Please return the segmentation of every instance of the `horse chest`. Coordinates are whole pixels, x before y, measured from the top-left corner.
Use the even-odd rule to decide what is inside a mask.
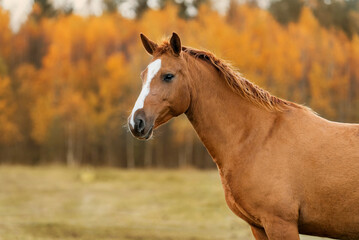
[[[255,217],[248,211],[237,201],[236,200],[233,193],[234,191],[233,187],[231,187],[228,183],[228,179],[226,179],[223,175],[221,171],[220,172],[221,180],[225,195],[225,199],[228,206],[231,210],[234,213],[239,217],[246,221],[248,223],[252,225],[259,226],[261,226],[259,219]]]

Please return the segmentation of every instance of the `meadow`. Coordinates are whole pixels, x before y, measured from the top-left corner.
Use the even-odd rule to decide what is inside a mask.
[[[19,166],[0,166],[0,240],[47,240],[54,239],[71,240],[75,239],[88,240],[110,240],[114,239],[135,240],[190,240],[231,239],[242,240],[253,239],[248,225],[233,214],[226,205],[217,170],[209,170],[203,171],[190,169],[178,170],[124,170],[109,168],[68,168],[57,166],[29,167]],[[302,236],[302,239],[311,240],[316,238]]]

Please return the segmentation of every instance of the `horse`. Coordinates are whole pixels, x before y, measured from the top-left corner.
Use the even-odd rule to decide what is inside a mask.
[[[172,118],[184,113],[187,117],[216,164],[220,175],[227,205],[239,217],[245,220],[250,226],[256,240],[300,240],[299,234],[345,239],[359,239],[359,124],[340,123],[327,120],[319,116],[309,108],[277,97],[246,79],[229,64],[209,52],[183,46],[177,33],[173,33],[169,41],[158,44],[140,34],[144,48],[153,58],[148,66],[141,74],[143,82],[142,89],[128,120],[128,126],[133,136],[139,139],[150,139],[155,129]]]

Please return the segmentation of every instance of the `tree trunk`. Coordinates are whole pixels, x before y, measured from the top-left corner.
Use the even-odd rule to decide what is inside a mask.
[[[70,122],[68,125],[68,134],[67,149],[66,160],[67,166],[68,166],[72,167],[76,165],[76,163],[74,155],[74,132],[73,123]]]
[[[193,146],[194,144],[193,137],[192,133],[188,132],[190,133],[186,133],[189,134],[188,140],[187,140],[185,145],[186,159],[185,166],[188,166],[188,163],[191,162],[192,162],[193,154],[193,150],[194,146]]]
[[[152,157],[153,153],[153,145],[152,140],[145,142],[145,151],[144,162],[144,166],[145,168],[149,168],[152,167],[153,155]]]
[[[193,136],[191,132],[188,132],[187,135],[189,137],[185,138],[187,139],[183,145],[183,147],[180,147],[179,156],[179,162],[178,166],[181,168],[189,166],[192,161],[193,155],[193,151],[194,145]]]
[[[135,166],[134,149],[134,141],[132,135],[129,133],[127,133],[126,136],[127,137],[126,144],[126,150],[127,158],[126,156],[127,162],[127,168],[134,168]]]
[[[106,164],[109,166],[115,166],[115,157],[113,155],[113,150],[112,137],[110,128],[108,128],[107,131],[107,133],[105,137],[105,144],[106,160]]]
[[[164,167],[164,153],[163,146],[162,142],[157,142],[156,147],[156,157],[157,167],[161,167],[160,168]]]
[[[183,168],[187,163],[186,162],[185,152],[184,147],[180,146],[179,148],[178,155],[178,166],[179,168]]]

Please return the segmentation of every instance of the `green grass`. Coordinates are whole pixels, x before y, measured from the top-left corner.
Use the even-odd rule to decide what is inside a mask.
[[[121,170],[101,168],[97,169],[70,169],[56,166],[50,167],[40,167],[0,166],[0,240],[47,240],[52,239],[71,240],[75,239],[88,240],[108,240],[112,239],[139,240],[162,240],[237,239],[253,239],[247,224],[233,214],[225,204],[224,196],[217,171],[177,170]]]

